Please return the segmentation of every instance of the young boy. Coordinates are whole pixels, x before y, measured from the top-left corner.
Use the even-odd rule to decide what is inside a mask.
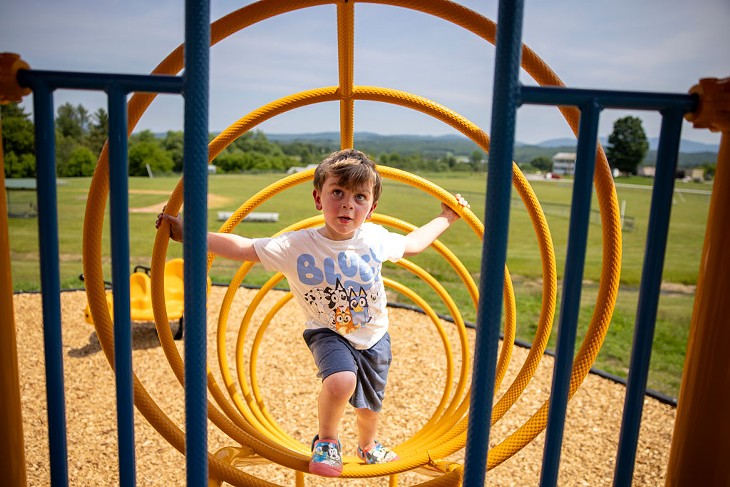
[[[341,446],[338,437],[338,425],[348,402],[355,408],[358,433],[358,457],[368,464],[383,463],[398,459],[398,454],[377,442],[377,428],[391,357],[391,352],[385,291],[380,273],[383,262],[417,254],[424,250],[460,216],[442,202],[440,215],[407,235],[393,233],[378,225],[367,222],[377,205],[381,191],[381,178],[374,163],[360,151],[349,149],[330,154],[315,170],[313,196],[316,208],[324,214],[324,227],[291,232],[272,238],[252,239],[229,233],[209,233],[207,239],[209,252],[234,260],[261,262],[267,269],[281,271],[287,278],[292,292],[307,316],[304,338],[313,355],[323,385],[318,398],[318,432],[312,442],[312,453],[309,469],[313,474],[337,478],[342,472]],[[156,222],[157,228],[164,221],[169,223],[171,239],[182,242],[183,226],[180,219],[161,213]],[[467,202],[457,194],[459,205],[468,206]]]

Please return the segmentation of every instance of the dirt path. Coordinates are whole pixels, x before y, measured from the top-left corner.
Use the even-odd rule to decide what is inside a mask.
[[[71,485],[118,485],[114,377],[93,329],[82,320],[86,297],[83,292],[66,292],[62,293],[64,374],[66,378],[66,410],[68,426],[68,464]],[[381,424],[381,441],[396,445],[411,437],[429,418],[438,403],[444,382],[444,351],[433,326],[422,314],[393,308],[392,335],[394,358]],[[285,431],[305,444],[310,441],[316,426],[315,403],[318,386],[311,359],[300,337],[300,312],[289,303],[274,320],[260,347],[259,381],[266,406]],[[611,485],[625,390],[623,386],[591,374],[576,395],[569,406],[558,484],[562,486]],[[50,485],[40,294],[21,294],[14,298],[21,380],[28,486]],[[133,360],[135,372],[162,410],[178,425],[183,425],[183,390],[172,374],[152,324],[133,324]],[[633,485],[642,486],[663,485],[675,412],[671,406],[646,398]],[[139,412],[135,412],[135,431],[138,486],[173,486],[185,484],[185,458],[169,445]],[[553,360],[546,356],[529,386],[513,408],[492,428],[491,445],[503,440],[546,400]],[[486,475],[490,485],[509,486],[538,485],[544,432],[516,455]],[[209,366],[221,384],[213,336],[224,288],[213,287],[209,307]],[[293,474],[275,465],[247,467],[245,471],[281,485],[294,485]],[[254,291],[240,290],[234,301],[229,322],[238,324]],[[346,455],[353,455],[354,431],[353,414],[348,410],[341,432]],[[511,365],[504,383],[509,385],[527,355],[525,349],[515,348]],[[209,450],[235,443],[210,424]],[[335,485],[389,485],[386,478],[359,480],[337,480]],[[419,473],[401,474],[398,485],[412,485],[429,480]],[[237,330],[227,330],[226,340],[232,367]],[[271,293],[265,297],[260,312],[267,311],[280,295]],[[305,485],[334,485],[319,478],[307,476]]]
[[[208,208],[212,209],[219,208],[229,207],[233,199],[212,193],[208,193]],[[130,213],[159,213],[167,203],[168,199],[166,199],[156,204],[144,207],[131,208],[129,209]],[[145,194],[157,194],[169,197],[170,193],[169,192],[153,190],[130,190],[130,193]]]

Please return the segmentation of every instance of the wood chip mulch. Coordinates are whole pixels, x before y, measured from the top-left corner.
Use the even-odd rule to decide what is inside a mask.
[[[61,293],[69,481],[74,486],[115,485],[119,482],[116,436],[116,406],[114,377],[93,328],[82,319],[87,295],[80,290]],[[432,323],[425,315],[402,309],[391,309],[391,330],[394,358],[380,428],[380,441],[394,446],[412,436],[428,420],[438,404],[445,382],[445,350]],[[301,315],[292,301],[277,314],[267,331],[259,350],[258,380],[265,404],[282,429],[306,445],[316,430],[316,397],[319,387],[311,357],[301,338]],[[596,486],[612,484],[625,389],[623,385],[590,374],[571,402],[568,410],[558,484],[562,486]],[[19,294],[14,296],[28,486],[50,486],[41,299],[40,294]],[[134,371],[156,402],[177,425],[184,425],[183,390],[171,371],[152,323],[133,323],[132,327]],[[676,409],[649,397],[645,401],[633,486],[663,486]],[[137,486],[185,486],[185,459],[136,410],[135,415],[136,467]],[[532,415],[547,398],[550,387],[553,358],[545,356],[529,386],[506,416],[493,427],[490,437],[492,444],[502,440]],[[522,450],[486,475],[489,485],[512,486],[539,485],[544,432]],[[227,289],[213,286],[208,307],[208,365],[219,384],[223,384],[217,358],[215,336],[220,303]],[[234,299],[226,337],[228,358],[235,378],[235,347],[239,323],[255,291],[240,289]],[[244,467],[248,473],[281,485],[295,485],[293,472],[271,464]],[[354,413],[348,410],[340,428],[344,454],[353,456],[355,441]],[[213,451],[236,444],[210,423],[208,449]],[[502,390],[511,383],[528,352],[517,346]],[[388,478],[350,480],[338,478],[334,485],[388,485]],[[419,472],[399,475],[399,485],[415,485],[430,479]],[[267,294],[256,316],[262,316],[283,294],[276,292]],[[306,485],[332,485],[333,481],[306,475]],[[445,323],[451,341],[457,341],[451,324]],[[463,461],[462,451],[450,460]],[[182,356],[183,342],[176,342]]]

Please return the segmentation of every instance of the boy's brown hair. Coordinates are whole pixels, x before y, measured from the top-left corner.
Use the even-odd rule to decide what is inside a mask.
[[[372,184],[373,202],[378,202],[382,189],[382,180],[375,163],[360,151],[353,149],[345,149],[331,154],[320,163],[315,170],[313,183],[316,190],[321,191],[327,177],[332,176],[337,178],[339,186],[350,189]]]

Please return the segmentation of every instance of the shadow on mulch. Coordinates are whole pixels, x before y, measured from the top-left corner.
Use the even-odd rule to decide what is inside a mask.
[[[160,347],[161,345],[154,323],[133,323],[131,332],[132,350],[142,350]],[[71,348],[68,353],[69,356],[75,358],[83,358],[102,351],[101,345],[95,330],[89,335],[89,343],[80,348]],[[176,323],[171,325],[173,336],[179,325]]]

